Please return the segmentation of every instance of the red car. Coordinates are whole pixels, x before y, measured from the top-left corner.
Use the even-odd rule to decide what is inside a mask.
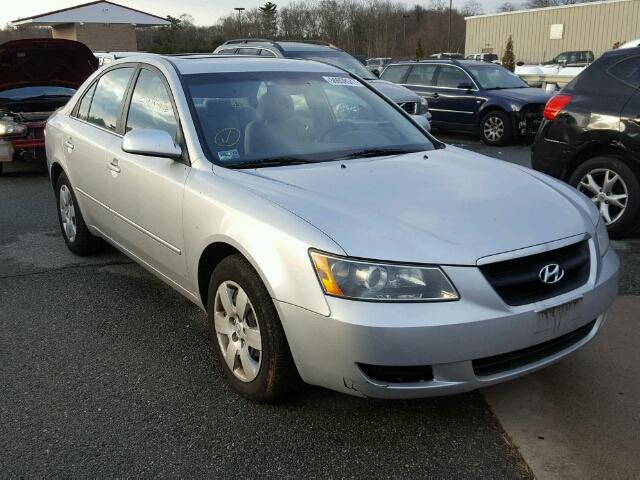
[[[67,102],[86,78],[98,68],[98,60],[85,44],[71,40],[42,38],[10,41],[0,45],[0,174],[4,163],[14,161],[45,161],[44,136],[44,127],[48,116]]]

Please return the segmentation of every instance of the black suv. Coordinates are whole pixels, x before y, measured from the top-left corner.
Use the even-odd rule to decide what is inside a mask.
[[[532,148],[532,163],[534,168],[570,183],[593,200],[607,224],[611,237],[621,237],[631,232],[637,226],[640,204],[640,48],[610,50],[605,53],[566,86],[560,93],[549,100],[544,111],[544,119]]]

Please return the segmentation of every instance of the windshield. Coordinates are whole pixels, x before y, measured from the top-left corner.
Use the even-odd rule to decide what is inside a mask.
[[[315,50],[311,51],[289,51],[284,54],[290,58],[302,58],[310,60],[314,60],[334,65],[344,69],[348,72],[367,80],[375,80],[378,78],[370,72],[362,63],[355,58],[345,52],[337,50]]]
[[[237,168],[250,167],[270,160],[274,164],[303,163],[429,150],[434,148],[428,135],[409,121],[404,115],[363,84],[346,74],[309,73],[305,72],[248,72],[244,73],[219,73],[188,75],[184,76],[189,97],[196,115],[196,125],[203,145],[211,161],[219,165]]]
[[[503,67],[496,65],[486,64],[488,65],[478,65],[468,66],[467,68],[479,85],[481,89],[498,89],[521,88],[525,88],[529,86],[516,75]]]
[[[28,87],[23,87],[5,90],[0,92],[0,98],[10,100],[21,100],[30,99],[36,97],[61,96],[70,97],[75,93],[75,89],[63,87],[51,86],[30,86]]]

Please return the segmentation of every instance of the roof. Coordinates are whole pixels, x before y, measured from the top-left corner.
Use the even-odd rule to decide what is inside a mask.
[[[15,20],[11,22],[14,25],[32,24],[41,25],[52,25],[80,23],[121,24],[130,24],[151,26],[154,25],[169,25],[170,22],[161,17],[105,0],[100,0],[91,2]]]
[[[247,56],[213,55],[161,56],[152,54],[146,54],[153,59],[162,58],[172,63],[178,70],[182,74],[218,73],[233,72],[267,72],[278,71],[301,72],[315,72],[335,74],[345,74],[343,70],[328,64],[307,60]],[[140,56],[135,60],[144,60]]]
[[[467,20],[480,18],[518,14],[524,14],[548,10],[555,10],[569,8],[579,8],[592,6],[602,4],[608,4],[632,1],[638,1],[636,0],[602,0],[600,1],[595,1],[583,3],[563,5],[554,6],[538,8],[517,10],[505,12],[501,12],[465,17],[465,21]]]
[[[427,63],[445,64],[449,65],[470,66],[486,65],[487,66],[495,66],[495,64],[482,61],[471,60],[461,59],[425,59],[417,61],[413,60],[395,62],[389,65],[399,65]]]
[[[239,39],[228,40],[217,48],[233,46],[240,48],[245,45],[251,46],[274,47],[281,51],[306,51],[315,50],[338,49],[337,47],[327,42],[312,40],[280,40],[276,41],[267,39],[255,38],[245,38]]]

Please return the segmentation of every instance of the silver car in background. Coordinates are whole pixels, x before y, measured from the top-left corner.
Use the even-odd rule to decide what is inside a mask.
[[[465,391],[513,378],[553,363],[580,348],[597,334],[617,293],[618,260],[594,204],[569,186],[539,173],[440,143],[390,100],[358,78],[330,65],[308,61],[224,56],[206,58],[144,56],[114,62],[88,79],[69,103],[51,117],[46,126],[46,149],[63,238],[76,255],[96,253],[108,241],[205,311],[222,373],[235,391],[258,402],[282,399],[303,381],[354,395],[384,398],[424,397]]]

